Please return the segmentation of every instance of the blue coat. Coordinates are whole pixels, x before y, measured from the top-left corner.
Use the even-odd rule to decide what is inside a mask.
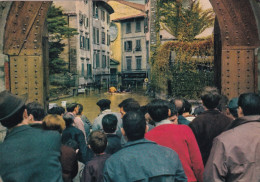
[[[150,181],[155,182],[166,182],[183,181],[187,181],[182,165],[178,156],[176,152],[171,149],[158,145],[156,143],[149,141],[145,139],[138,140],[126,143],[124,147],[120,150],[112,155],[106,162],[104,168],[104,182],[131,182],[135,181],[146,182]]]
[[[0,146],[0,175],[4,181],[21,182],[30,182],[28,181],[37,182],[62,182],[62,174],[61,165],[59,160],[60,156],[61,138],[60,134],[56,131],[48,131],[36,129],[31,127],[27,125],[23,125],[13,129],[9,132],[5,138],[4,142]]]

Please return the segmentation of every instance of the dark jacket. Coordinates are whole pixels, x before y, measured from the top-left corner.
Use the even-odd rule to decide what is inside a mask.
[[[9,182],[9,181],[16,182],[27,182],[31,181],[44,182],[62,182],[62,174],[61,165],[59,160],[60,156],[61,138],[60,134],[56,131],[49,131],[36,129],[31,127],[27,125],[24,125],[14,128],[9,132],[5,138],[4,142],[0,146],[0,175],[4,181]]]
[[[133,141],[126,143],[122,149],[115,153],[106,161],[104,169],[104,182],[131,182],[135,181],[146,182],[146,181],[153,182],[166,182],[183,181],[187,181],[183,168],[177,153],[170,149],[156,144],[156,143],[143,139],[139,140]]]
[[[179,115],[178,118],[178,124],[189,125],[190,123],[190,121],[186,119],[186,118],[181,115]]]
[[[82,131],[77,128],[73,126],[68,126],[62,133],[62,144],[66,144],[66,142],[67,142],[71,139],[77,142],[79,149],[78,156],[79,154],[79,161],[80,161],[85,164],[87,161],[87,151],[88,149],[86,144],[84,135]]]
[[[76,151],[72,148],[68,146],[64,145],[62,145],[61,150],[61,159],[62,171],[62,175],[64,182],[72,182],[72,179],[77,175],[78,171],[78,164]]]
[[[112,154],[116,152],[121,149],[121,139],[118,135],[114,134],[107,134],[107,138],[108,144],[106,148],[105,153],[110,154]]]
[[[104,154],[102,155],[96,155],[92,160],[87,163],[83,171],[81,180],[79,181],[84,182],[103,182],[103,170],[105,162],[110,156],[110,154]]]
[[[230,182],[236,181],[251,182],[255,182],[260,181],[260,114],[255,116],[247,116],[234,120],[227,130],[217,137],[214,140],[213,146],[204,172],[204,181],[207,182],[223,181]]]
[[[231,123],[232,119],[231,119],[218,111],[219,110],[206,110],[201,114],[194,119],[189,125],[193,132],[196,138],[198,145],[200,149],[204,165],[205,165],[209,156],[212,145],[213,139],[224,131],[229,124]]]

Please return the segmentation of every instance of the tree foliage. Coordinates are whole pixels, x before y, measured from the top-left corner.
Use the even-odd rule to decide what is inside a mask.
[[[61,73],[63,73],[68,70],[66,67],[66,63],[62,58],[61,60],[60,55],[64,49],[65,45],[62,41],[65,38],[69,38],[74,35],[78,34],[77,29],[71,28],[67,26],[67,23],[63,15],[62,9],[59,6],[58,8],[53,5],[49,8],[47,16],[47,21],[49,36],[49,68],[50,74]]]
[[[194,40],[195,36],[200,34],[201,33],[207,28],[212,26],[214,22],[214,17],[215,17],[214,13],[212,9],[203,10],[200,6],[200,5],[199,1],[188,1],[189,5],[182,3],[185,1],[169,1],[166,3],[162,1],[159,5],[160,5],[160,18],[161,22],[165,29],[166,29],[180,41],[190,41]]]

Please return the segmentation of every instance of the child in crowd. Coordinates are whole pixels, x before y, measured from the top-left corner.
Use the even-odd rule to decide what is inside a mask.
[[[88,144],[95,154],[94,158],[87,163],[83,171],[82,175],[81,182],[102,182],[103,180],[103,169],[105,162],[110,156],[110,154],[105,154],[105,150],[107,145],[107,138],[105,133],[101,131],[98,130],[96,131],[91,132],[88,138]]]
[[[116,116],[113,114],[106,114],[102,119],[102,123],[103,129],[107,136],[107,139],[108,143],[106,148],[105,153],[110,154],[112,154],[116,152],[121,149],[121,139],[116,133],[117,125],[118,121]]]

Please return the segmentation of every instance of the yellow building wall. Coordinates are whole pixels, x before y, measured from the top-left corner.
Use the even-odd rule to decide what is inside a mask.
[[[119,18],[132,16],[135,15],[142,13],[142,11],[138,10],[126,5],[119,3],[121,2],[113,1],[108,1],[108,4],[113,8],[115,12],[112,14],[110,16],[111,21],[112,21]],[[121,67],[122,55],[123,47],[121,39],[122,32],[121,31],[121,23],[115,22],[113,22],[117,25],[118,31],[118,35],[115,41],[111,42],[110,47],[110,49],[112,53],[111,58],[112,58],[120,62],[120,64],[118,67],[118,72],[121,72]]]

